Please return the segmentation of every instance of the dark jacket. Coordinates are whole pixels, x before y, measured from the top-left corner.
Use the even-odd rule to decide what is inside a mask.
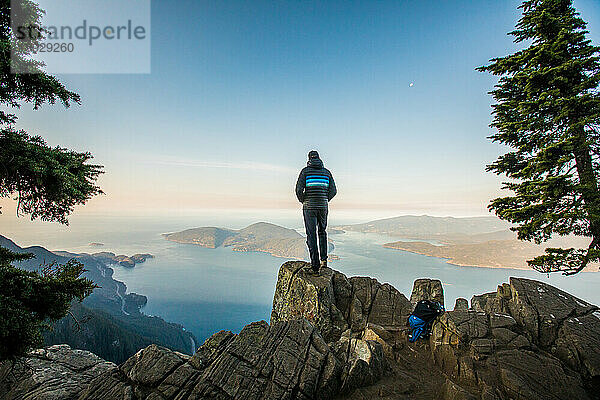
[[[299,201],[303,203],[303,207],[308,209],[323,208],[327,209],[329,201],[336,195],[337,191],[333,177],[330,171],[324,168],[322,160],[313,158],[308,161],[307,167],[303,168],[299,175],[296,186],[296,195]]]

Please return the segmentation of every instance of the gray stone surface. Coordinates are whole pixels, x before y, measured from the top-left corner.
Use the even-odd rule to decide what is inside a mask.
[[[287,262],[280,267],[271,316],[271,324],[304,317],[316,327],[328,343],[337,341],[345,330],[350,328],[352,332],[362,332],[369,323],[376,324],[388,329],[399,329],[405,326],[406,319],[412,311],[412,306],[406,297],[389,284],[381,284],[377,280],[366,277],[355,277],[349,278],[338,272],[325,267],[319,276],[313,276],[302,270],[309,265],[303,262]]]
[[[457,298],[455,302],[454,311],[467,311],[469,307],[469,305],[468,300],[467,300],[463,298]]]
[[[106,361],[87,351],[71,349],[68,345],[56,345],[41,349],[35,350],[29,353],[27,357],[19,359],[15,362],[5,361],[0,364],[0,398],[7,400],[43,400],[76,399],[92,379],[105,373],[117,370],[117,365]]]
[[[481,398],[517,399],[590,399],[590,391],[596,394],[600,365],[600,313],[597,308],[561,290],[541,282],[520,278],[510,278],[510,284],[499,285],[496,292],[473,297],[471,301],[472,310],[467,312],[460,310],[446,313],[434,325],[430,343],[435,362],[455,382],[473,383],[475,376],[477,384],[481,389]]]
[[[162,398],[227,399],[295,399],[330,398],[340,390],[342,367],[316,329],[305,319],[279,322],[270,327],[265,321],[249,324],[237,336],[220,332],[207,340],[193,358],[182,359],[179,354],[157,346],[150,346],[134,356],[121,367],[118,373],[113,372],[93,381],[80,399],[112,399],[132,392],[135,398],[148,398],[153,395]]]
[[[417,279],[413,284],[413,288],[411,293],[410,302],[414,305],[419,301],[424,300],[428,300],[437,301],[443,305],[444,305],[444,297],[443,288],[440,280],[434,279]]]
[[[490,325],[492,329],[497,328],[510,328],[516,326],[516,321],[513,317],[508,314],[495,313],[491,313],[489,316],[490,321]]]

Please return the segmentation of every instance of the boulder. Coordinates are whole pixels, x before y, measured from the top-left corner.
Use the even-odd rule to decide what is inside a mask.
[[[521,278],[510,278],[510,299],[508,305],[510,313],[515,319],[526,331],[531,341],[543,347],[550,346],[557,338],[559,328],[568,317],[578,317],[590,314],[598,309],[598,308],[561,290],[542,282]]]
[[[149,386],[153,386],[162,381],[171,372],[180,365],[189,360],[190,356],[185,356],[181,354],[153,344],[139,351],[133,356],[128,359],[120,368],[127,380],[136,384]]]
[[[597,306],[592,305],[576,297],[557,288],[542,282],[523,278],[510,278],[510,284],[499,286],[498,297],[503,298],[504,306],[522,330],[528,341],[555,355],[568,366],[574,369],[590,382],[596,382],[600,376],[600,312]]]
[[[479,311],[483,312],[486,311],[486,307],[488,303],[489,302],[496,298],[496,292],[491,292],[489,293],[485,293],[480,295],[476,295],[472,296],[471,301],[471,308],[475,311]]]
[[[463,298],[457,298],[455,302],[454,310],[457,311],[468,311],[469,307],[469,305],[468,300],[467,300]]]
[[[509,284],[500,284],[496,292],[473,297],[471,301],[472,311],[449,311],[434,323],[430,344],[435,362],[454,382],[473,384],[475,375],[482,397],[531,399],[542,398],[554,399],[589,398],[588,390],[596,391],[600,366],[599,350],[600,342],[600,312],[597,307],[542,282],[520,278],[511,278]]]
[[[270,324],[304,318],[317,328],[327,343],[337,342],[344,331],[350,328],[352,332],[363,332],[369,322],[388,329],[402,329],[412,307],[407,298],[389,284],[382,284],[373,278],[361,277],[346,278],[343,274],[325,267],[319,276],[313,276],[303,270],[310,265],[300,261],[291,261],[282,265],[279,272],[273,303]]]
[[[598,380],[600,376],[600,311],[596,311],[577,317],[573,316],[566,319],[558,331],[557,338],[552,349],[555,355],[573,369],[579,372],[590,380]]]
[[[50,400],[77,399],[81,393],[92,379],[107,373],[117,370],[117,365],[106,361],[87,351],[71,349],[68,345],[56,345],[32,351],[25,357],[13,361],[5,361],[0,364],[0,398],[7,400],[18,400],[22,399],[35,400]]]
[[[381,379],[385,372],[386,368],[386,362],[382,344],[373,340],[365,340],[346,337],[342,337],[336,345],[341,352],[340,357],[344,360],[345,366],[341,379],[342,383],[341,388],[342,393],[346,393],[350,392],[354,389],[365,386],[371,385]]]
[[[431,336],[429,341],[432,354],[436,363],[447,376],[454,379],[461,379],[465,381],[471,381],[475,379],[472,365],[473,361],[480,358],[479,348],[483,348],[484,342],[473,344],[474,352],[465,353],[471,346],[472,341],[486,337],[490,330],[486,313],[473,311],[450,311],[437,318],[433,325]]]
[[[586,392],[579,376],[564,368],[556,358],[530,351],[518,350],[505,350],[497,353],[493,360],[495,370],[501,384],[501,388],[508,398],[525,399],[543,399],[560,400],[577,399],[584,400],[590,398]]]
[[[214,334],[204,342],[204,343],[195,353],[189,363],[197,369],[201,370],[209,366],[224,350],[233,338],[235,338],[235,335],[229,331],[223,330]]]
[[[487,316],[484,312],[468,311],[450,311],[439,317],[432,330],[432,336],[436,344],[439,341],[445,344],[457,344],[460,342],[464,343],[473,339],[482,338],[488,335],[490,329]]]
[[[414,306],[418,301],[425,300],[429,300],[436,301],[443,305],[444,305],[444,296],[442,284],[440,280],[434,279],[418,279],[413,283],[413,287],[410,299],[410,301]]]
[[[392,286],[386,283],[381,284],[376,280],[372,278],[362,277],[353,277],[349,279],[352,290],[350,317],[351,326],[353,331],[360,331],[364,330],[368,323],[379,325],[390,330],[395,330],[400,329],[406,325],[406,320],[412,311],[412,306],[406,297]]]
[[[339,389],[340,365],[316,329],[305,319],[277,323],[270,327],[264,322],[247,325],[231,342],[209,367],[205,369],[200,379],[189,392],[192,398],[208,399],[217,398],[256,399],[331,398]]]
[[[273,303],[271,318],[271,325],[283,321],[290,321],[295,319],[304,318],[320,330],[322,338],[329,342],[339,340],[340,334],[348,328],[348,324],[341,311],[337,308],[333,284],[334,271],[329,268],[324,268],[319,276],[310,275],[303,268],[309,265],[304,262],[287,262],[280,267]]]
[[[386,358],[391,360],[394,359],[394,355],[393,348],[397,341],[397,335],[388,331],[379,325],[368,323],[362,335],[362,340],[369,341],[374,341],[378,343],[382,346],[383,351]]]

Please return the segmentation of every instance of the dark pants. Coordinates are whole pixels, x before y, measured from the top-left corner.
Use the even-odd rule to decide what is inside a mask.
[[[326,232],[328,209],[324,208],[322,209],[304,209],[303,212],[304,221],[307,237],[307,243],[309,250],[310,257],[313,270],[318,271],[320,266],[320,260],[327,260],[327,255],[328,245]],[[319,247],[317,247],[317,233],[318,235]]]

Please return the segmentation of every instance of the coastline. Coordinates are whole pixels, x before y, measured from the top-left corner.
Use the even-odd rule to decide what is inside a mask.
[[[485,268],[494,269],[505,269],[520,270],[525,271],[532,270],[532,268],[528,266],[524,266],[506,265],[507,264],[499,265],[480,264],[472,263],[463,263],[455,261],[452,257],[446,257],[430,254],[416,250],[397,247],[392,246],[393,243],[387,243],[382,245],[382,247],[393,250],[403,251],[428,257],[431,257],[446,260],[446,263],[452,265],[460,267]],[[597,266],[591,265],[587,267],[581,272],[600,272]]]
[[[241,252],[256,252],[265,253],[274,257],[280,258],[284,258],[292,260],[304,260],[301,258],[283,255],[271,252],[267,250],[259,249],[248,250],[240,248],[236,248],[231,246],[218,246],[221,247],[229,247],[232,251]],[[167,237],[163,234],[166,240],[176,243],[181,244],[185,244],[196,245],[205,248],[216,249],[217,247],[204,244],[199,242],[189,241],[185,241],[173,239]]]
[[[214,249],[217,247],[213,245],[208,245],[200,242],[188,241],[179,240],[170,238],[167,235],[169,234],[162,234],[162,235],[165,239],[165,240],[181,244],[191,244],[200,246],[206,248]]]
[[[457,262],[452,258],[445,257],[433,255],[418,251],[389,246],[385,243],[382,247],[386,248],[399,251],[403,251],[423,256],[441,259],[446,260],[447,264],[453,265],[461,267],[485,268],[496,269],[502,269],[525,270],[531,270],[531,268],[522,266],[522,267],[513,266],[497,265],[489,265],[461,263]]]
[[[264,253],[277,258],[282,258],[290,260],[301,261],[306,261],[304,258],[285,255],[277,253],[262,249],[254,249],[250,250],[228,246],[223,247],[230,247],[232,251],[241,252],[255,252]],[[216,249],[217,247],[204,244],[199,242],[189,241],[185,241],[168,238],[166,234],[162,234],[165,239],[172,242],[180,244],[186,244],[197,245],[204,248]],[[329,254],[330,260],[340,260],[340,257],[334,254]]]

